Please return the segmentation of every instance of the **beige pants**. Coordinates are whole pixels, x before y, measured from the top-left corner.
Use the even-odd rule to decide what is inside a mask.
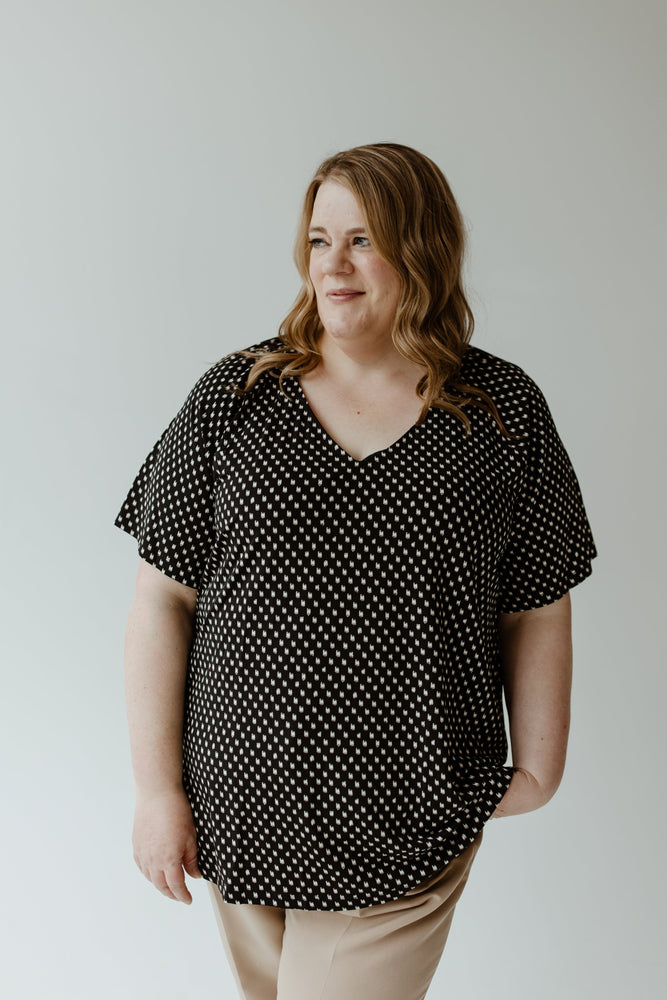
[[[481,830],[474,842],[440,872],[395,901],[344,911],[309,910],[224,902],[216,884],[208,883],[220,936],[242,1000],[423,1000],[444,951],[457,901],[462,894],[483,835]]]

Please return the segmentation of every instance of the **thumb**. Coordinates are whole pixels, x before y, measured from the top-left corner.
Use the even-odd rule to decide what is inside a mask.
[[[192,877],[197,878],[201,878],[203,877],[198,865],[197,858],[197,849],[195,845],[193,848],[188,848],[185,853],[183,859],[183,866],[186,872]]]

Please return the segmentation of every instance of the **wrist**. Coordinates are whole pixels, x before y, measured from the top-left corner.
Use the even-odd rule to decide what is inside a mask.
[[[141,804],[153,800],[161,798],[166,798],[174,796],[185,796],[185,791],[182,781],[178,782],[174,781],[162,781],[151,783],[135,783],[135,800],[137,804]]]

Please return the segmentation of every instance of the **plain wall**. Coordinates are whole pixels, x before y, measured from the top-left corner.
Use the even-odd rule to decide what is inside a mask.
[[[578,476],[599,552],[590,578],[573,590],[574,682],[571,738],[565,778],[555,798],[540,811],[490,823],[428,998],[655,1000],[664,987],[665,661],[664,407],[665,133],[665,4],[608,0],[460,0],[216,3],[211,0],[35,0],[1,4],[0,317],[3,334],[3,647],[3,909],[6,920],[0,986],[7,998],[170,1000],[236,997],[203,882],[187,880],[195,898],[191,908],[160,896],[135,867],[131,849],[133,790],[122,688],[122,642],[138,561],[135,542],[112,522],[144,457],[206,367],[225,353],[275,334],[299,287],[291,250],[301,198],[315,166],[328,154],[356,144],[394,139],[432,156],[447,175],[470,230],[466,285],[477,324],[472,342],[522,366],[542,387]]]

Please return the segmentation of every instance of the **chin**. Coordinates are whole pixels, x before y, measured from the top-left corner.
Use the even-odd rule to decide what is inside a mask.
[[[345,326],[328,326],[326,329],[328,334],[333,338],[343,340],[351,340],[358,339],[360,335],[360,331],[356,328]]]

